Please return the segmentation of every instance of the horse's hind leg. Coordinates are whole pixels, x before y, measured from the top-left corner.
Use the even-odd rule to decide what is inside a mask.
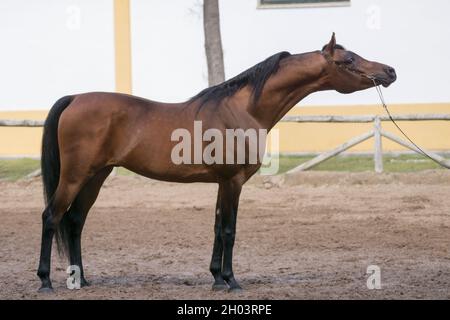
[[[52,221],[53,211],[54,213],[53,204],[52,200],[47,206],[44,211],[42,215],[42,236],[41,243],[40,260],[37,274],[41,281],[41,286],[38,292],[47,292],[52,291],[52,285],[50,279],[50,263],[52,244],[54,234],[55,230],[55,225]]]
[[[43,213],[42,218],[43,225],[42,232],[42,240],[41,245],[40,260],[37,274],[41,280],[42,285],[39,291],[44,292],[52,291],[52,285],[50,279],[50,266],[52,243],[53,237],[58,226],[63,216],[81,188],[84,181],[82,180],[67,182],[63,179],[61,179],[56,190],[54,195],[51,199]]]
[[[113,167],[107,167],[101,170],[84,185],[74,200],[68,213],[62,219],[68,219],[70,233],[69,235],[68,244],[70,264],[78,266],[80,269],[80,276],[81,286],[85,286],[89,285],[84,276],[84,271],[82,262],[81,247],[81,233],[86,220],[87,215],[90,209],[96,200],[100,190],[105,180],[111,172]]]

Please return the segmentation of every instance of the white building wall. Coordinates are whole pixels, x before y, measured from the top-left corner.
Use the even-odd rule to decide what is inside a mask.
[[[156,100],[175,102],[186,99],[207,85],[207,68],[203,42],[204,42],[202,18],[202,0],[173,0],[169,1],[155,0],[131,0],[131,28],[132,50],[132,72],[133,94]]]
[[[257,0],[220,0],[222,38],[224,49],[226,77],[231,77],[262,60],[272,54],[284,50],[297,53],[320,49],[329,39],[332,32],[336,32],[338,42],[364,57],[394,66],[398,73],[398,82],[384,92],[389,103],[450,102],[450,77],[445,76],[450,70],[450,20],[448,16],[450,9],[450,0],[425,1],[421,0],[352,0],[349,7],[292,8],[286,9],[257,9]],[[135,94],[166,101],[178,101],[186,99],[207,85],[206,68],[203,46],[202,11],[202,0],[132,0],[133,64],[133,85]],[[372,104],[378,102],[375,90],[343,95],[334,92],[323,92],[314,94],[304,100],[302,104]]]
[[[59,97],[68,94],[97,90],[114,91],[114,51],[113,2],[109,0],[0,0],[0,110],[11,110],[48,109]]]
[[[338,42],[367,58],[393,65],[398,73],[398,81],[384,93],[389,103],[450,102],[450,78],[446,76],[450,69],[450,18],[450,0],[352,0],[349,7],[277,9],[257,9],[257,0],[220,0],[222,34],[227,78],[231,77],[276,52],[286,50],[295,53],[317,50],[329,40],[332,31],[336,32]],[[66,94],[97,90],[114,91],[114,53],[113,0],[1,0],[0,5],[0,37],[1,41],[0,60],[0,110],[33,109],[47,109],[59,97]],[[133,93],[156,100],[175,101],[185,100],[207,86],[207,75],[203,44],[202,0],[131,0],[131,8]],[[334,92],[317,93],[305,99],[302,104],[369,104],[378,102],[375,91],[371,90],[344,96]],[[79,24],[76,17],[77,9],[80,13]]]

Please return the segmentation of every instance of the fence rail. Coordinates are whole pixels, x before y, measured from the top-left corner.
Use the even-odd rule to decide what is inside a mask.
[[[337,115],[309,115],[305,116],[287,116],[280,120],[285,123],[291,122],[298,123],[374,123],[373,129],[359,136],[353,138],[338,146],[334,149],[320,154],[314,158],[288,171],[288,173],[293,173],[310,169],[322,162],[335,156],[362,142],[374,137],[374,166],[375,172],[383,172],[382,152],[382,136],[418,153],[422,154],[417,148],[408,141],[404,140],[393,134],[382,129],[381,122],[391,120],[387,115],[349,115],[345,116]],[[393,115],[394,121],[450,121],[450,114],[405,114],[403,115]],[[0,119],[0,127],[41,127],[45,124],[43,120],[20,120]],[[439,163],[446,165],[450,165],[450,161],[435,153],[426,151],[433,159]],[[32,173],[37,174],[38,172]]]
[[[390,121],[390,118],[386,115],[349,115],[345,116],[335,115],[313,115],[309,116],[307,115],[305,116],[287,116],[282,118],[281,122],[292,122],[303,123],[307,122],[316,123],[327,123],[331,122],[340,123],[365,123],[374,122],[377,117],[381,121]],[[392,116],[395,121],[450,121],[450,114],[406,114],[404,115],[394,115]]]
[[[0,119],[0,126],[7,127],[43,127],[45,121],[41,120],[16,120],[4,119]]]
[[[382,121],[390,121],[389,117],[386,115],[349,115],[345,116],[335,115],[307,115],[305,116],[287,116],[282,118],[281,122],[290,122],[303,123],[307,122],[314,123],[367,123],[375,121],[375,118],[379,118]],[[450,121],[450,114],[407,114],[403,115],[393,115],[393,119],[396,121]],[[26,119],[22,120],[0,119],[0,126],[15,127],[42,127],[44,124],[44,120],[32,120]]]
[[[375,172],[379,173],[383,172],[382,152],[382,137],[389,139],[417,153],[422,154],[415,146],[408,141],[404,140],[393,134],[382,129],[381,124],[382,121],[391,121],[388,115],[357,115],[353,116],[319,115],[311,116],[286,116],[280,122],[313,123],[367,123],[374,122],[373,130],[353,138],[338,146],[334,149],[320,154],[314,158],[288,171],[288,174],[307,170],[343,152],[356,145],[374,137],[374,168]],[[403,115],[393,115],[392,118],[396,121],[450,121],[450,114],[407,114]],[[424,150],[435,161],[443,165],[450,166],[450,161],[435,153]]]

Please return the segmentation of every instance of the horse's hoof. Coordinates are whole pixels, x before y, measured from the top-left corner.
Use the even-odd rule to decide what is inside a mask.
[[[84,279],[82,281],[81,279],[80,286],[83,287],[89,287],[91,285],[90,282],[89,282]]]
[[[54,292],[53,288],[49,287],[41,287],[38,291],[38,293],[42,293],[47,294],[54,293]]]
[[[239,286],[237,287],[229,288],[228,291],[230,293],[242,293],[244,290],[240,287]]]
[[[224,291],[228,289],[228,286],[225,284],[215,284],[212,286],[212,290],[215,291]]]

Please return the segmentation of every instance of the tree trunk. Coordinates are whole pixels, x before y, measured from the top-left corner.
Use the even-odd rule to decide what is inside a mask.
[[[220,30],[220,20],[218,0],[204,0],[203,9],[203,20],[205,40],[205,49],[207,61],[208,73],[208,79],[209,87],[223,82],[225,80],[223,54]]]

